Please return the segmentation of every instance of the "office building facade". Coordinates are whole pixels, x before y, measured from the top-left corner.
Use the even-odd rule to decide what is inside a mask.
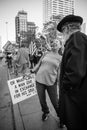
[[[36,31],[36,26],[34,22],[27,22],[27,30],[28,32],[31,31],[34,35]]]
[[[69,14],[74,14],[74,0],[43,0],[43,23],[50,22],[48,21],[53,20],[54,16],[61,15],[63,17]]]
[[[27,32],[27,11],[26,13],[23,9],[21,12],[20,10],[15,18],[15,22],[16,36],[16,42],[19,44],[21,44],[21,41],[24,40],[24,33]]]

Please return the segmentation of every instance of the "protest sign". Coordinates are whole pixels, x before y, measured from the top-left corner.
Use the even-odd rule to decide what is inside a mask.
[[[28,74],[14,79],[8,80],[8,85],[10,92],[13,104],[19,103],[20,102],[36,94],[37,94],[36,89],[35,78],[35,74]]]

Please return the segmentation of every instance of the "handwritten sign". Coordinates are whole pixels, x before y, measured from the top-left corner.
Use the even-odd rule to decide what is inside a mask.
[[[24,100],[36,94],[37,94],[36,89],[35,78],[35,74],[28,74],[14,79],[8,80],[8,85],[10,92],[13,104],[15,104]]]

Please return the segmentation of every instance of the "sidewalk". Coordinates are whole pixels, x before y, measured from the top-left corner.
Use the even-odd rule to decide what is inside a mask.
[[[54,110],[53,106],[52,106],[48,96],[47,94],[47,102],[50,109],[50,114],[48,120],[47,119],[44,123],[41,119],[42,114],[40,105],[39,100],[37,95],[35,95],[31,97],[30,98],[20,102],[20,103],[13,105],[13,108],[15,120],[16,130],[61,130],[61,129],[58,128],[58,123],[59,121]],[[65,129],[67,128],[63,129],[62,130],[67,130]]]
[[[39,102],[38,100],[38,96],[36,95],[26,100],[21,102],[21,103],[14,105],[14,112],[16,124],[16,130],[57,130],[58,128],[57,122],[54,116],[54,113],[51,111],[51,113],[47,121],[43,122],[41,119],[41,115],[42,115]],[[52,109],[50,106],[51,110],[53,110]]]
[[[14,119],[12,112],[12,106],[11,99],[9,91],[7,84],[8,76],[7,72],[7,68],[4,62],[5,61],[0,60],[0,130],[13,130],[14,126],[13,117]]]

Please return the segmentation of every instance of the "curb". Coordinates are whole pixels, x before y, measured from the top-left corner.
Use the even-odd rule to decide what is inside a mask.
[[[23,124],[22,115],[21,117],[21,112],[19,110],[19,104],[14,104],[14,106],[12,102],[12,108],[14,119],[14,130],[25,130]],[[8,72],[8,78],[11,79],[11,76],[8,68],[7,72],[8,70],[7,74]]]
[[[15,123],[16,127],[15,125],[16,129],[17,130],[24,130],[24,128],[22,118],[20,114],[20,113],[19,109],[18,104],[15,104],[13,107],[14,115]]]

